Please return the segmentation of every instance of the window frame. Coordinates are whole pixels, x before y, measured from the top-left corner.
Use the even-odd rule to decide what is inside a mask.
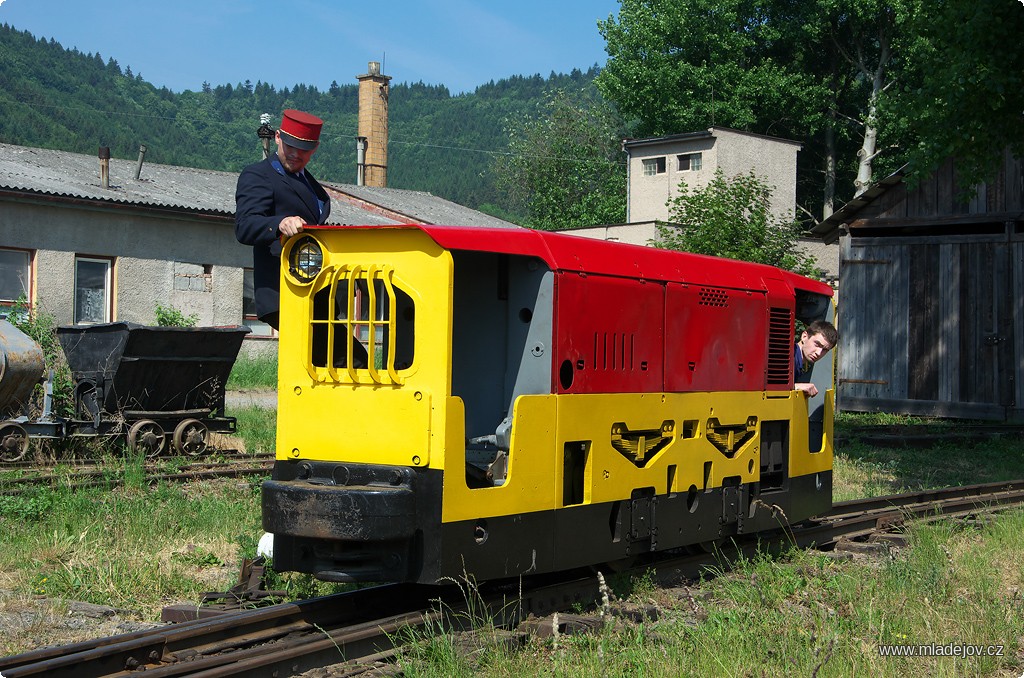
[[[73,282],[73,309],[73,324],[78,325],[91,325],[108,323],[112,321],[113,315],[113,287],[115,258],[93,255],[76,254],[74,259]],[[79,262],[105,264],[103,287],[103,319],[99,321],[89,320],[84,322],[79,316]]]
[[[660,157],[643,158],[642,161],[643,176],[654,176],[665,173],[667,164],[665,156],[658,156]]]
[[[10,252],[26,255],[26,261],[24,270],[23,289],[24,297],[30,307],[34,304],[34,278],[35,250],[23,248],[9,247],[0,247],[0,252]],[[20,296],[10,299],[0,296],[0,311],[14,307],[17,303]]]
[[[694,152],[696,153],[677,154],[677,172],[691,171],[696,172],[702,170],[702,152]],[[684,159],[686,164],[685,168],[683,167]]]

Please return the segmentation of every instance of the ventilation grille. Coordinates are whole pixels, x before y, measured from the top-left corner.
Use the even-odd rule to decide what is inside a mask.
[[[729,296],[727,291],[722,289],[709,287],[701,287],[699,291],[699,305],[712,307],[727,308],[729,305]]]
[[[599,370],[610,370],[631,371],[635,369],[634,361],[635,347],[635,335],[631,333],[623,333],[595,332],[593,342],[593,353],[592,368]]]
[[[767,384],[788,384],[792,377],[792,370],[791,363],[793,352],[792,329],[792,312],[785,308],[771,308],[769,315],[769,338],[767,380]]]

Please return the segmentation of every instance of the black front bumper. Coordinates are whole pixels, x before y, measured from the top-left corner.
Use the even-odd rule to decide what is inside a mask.
[[[437,535],[440,525],[441,473],[404,467],[301,461],[277,461],[271,479],[262,485],[263,528],[274,535],[274,568],[279,571],[309,572],[322,579],[333,581],[416,581],[423,574],[424,552],[425,535]]]

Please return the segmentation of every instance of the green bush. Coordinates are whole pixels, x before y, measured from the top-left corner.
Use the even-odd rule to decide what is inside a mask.
[[[156,321],[158,326],[167,327],[184,327],[188,328],[195,327],[199,319],[198,314],[192,314],[187,316],[172,305],[164,306],[158,302],[155,309]]]
[[[73,393],[74,385],[66,359],[56,334],[57,325],[55,317],[28,303],[26,299],[21,298],[16,303],[7,318],[16,328],[27,335],[41,347],[44,355],[44,368],[47,376],[52,370],[53,413],[62,416],[70,415],[73,408]],[[42,414],[43,386],[38,385],[32,403],[33,415]]]

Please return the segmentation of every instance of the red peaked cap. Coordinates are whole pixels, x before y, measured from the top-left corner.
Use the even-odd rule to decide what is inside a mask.
[[[311,150],[317,147],[323,122],[320,118],[305,112],[293,109],[283,111],[280,133],[283,140],[287,145],[304,150]]]

